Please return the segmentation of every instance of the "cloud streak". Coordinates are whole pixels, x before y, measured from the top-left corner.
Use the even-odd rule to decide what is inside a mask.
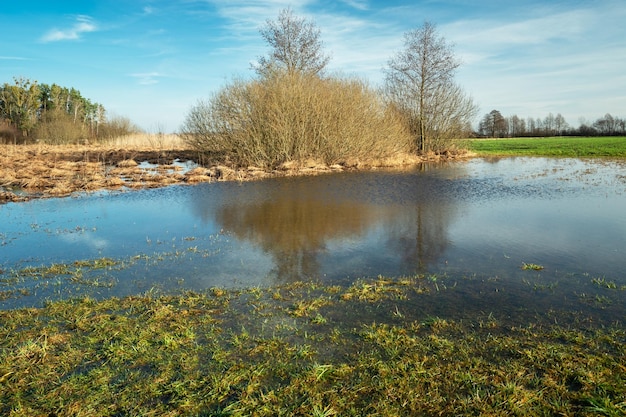
[[[89,16],[79,15],[81,16],[76,17],[76,23],[71,27],[67,29],[60,29],[54,28],[47,32],[41,39],[44,43],[80,39],[83,34],[96,31],[98,29]]]
[[[147,73],[139,73],[129,74],[133,77],[137,79],[139,84],[142,85],[151,85],[158,84],[159,82],[159,78],[164,76],[161,74],[157,72],[149,72]]]

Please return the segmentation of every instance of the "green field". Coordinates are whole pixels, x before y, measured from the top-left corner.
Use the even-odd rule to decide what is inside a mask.
[[[626,137],[548,137],[546,138],[514,138],[492,139],[474,139],[469,141],[469,149],[481,156],[544,156],[567,157],[626,157]]]

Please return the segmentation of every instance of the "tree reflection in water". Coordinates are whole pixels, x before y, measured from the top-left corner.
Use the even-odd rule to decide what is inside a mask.
[[[410,274],[425,270],[429,264],[437,261],[447,246],[446,226],[451,220],[453,211],[448,200],[435,193],[445,185],[445,179],[423,175],[415,170],[410,176],[405,173],[366,173],[331,175],[317,177],[278,179],[256,183],[245,183],[238,187],[226,187],[213,213],[215,222],[238,239],[250,242],[272,256],[275,266],[274,272],[277,282],[320,278],[323,270],[333,269],[333,263],[350,255],[329,252],[336,250],[344,250],[359,258],[361,263],[352,273],[366,275],[368,270],[375,273]],[[370,244],[361,243],[366,238]]]

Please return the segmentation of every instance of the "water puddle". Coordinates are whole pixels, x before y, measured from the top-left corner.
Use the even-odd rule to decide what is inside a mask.
[[[505,158],[425,165],[411,172],[356,172],[296,178],[276,178],[253,182],[212,183],[124,192],[103,192],[75,197],[0,205],[0,308],[39,305],[47,300],[87,295],[98,297],[122,296],[150,291],[170,292],[225,287],[267,286],[302,280],[320,280],[326,283],[348,284],[363,277],[424,275],[442,289],[454,289],[470,302],[483,303],[490,293],[508,294],[501,303],[538,301],[564,304],[587,297],[591,306],[619,316],[626,291],[626,164],[622,161],[533,158]],[[194,168],[175,164],[171,169],[182,170]],[[141,164],[142,169],[153,170],[148,164]]]

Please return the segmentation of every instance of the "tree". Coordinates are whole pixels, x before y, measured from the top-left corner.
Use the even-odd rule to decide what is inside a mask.
[[[268,57],[259,57],[256,70],[261,75],[267,75],[277,70],[283,70],[289,73],[299,72],[300,73],[321,75],[330,59],[322,50],[323,45],[320,39],[320,30],[311,22],[293,15],[291,8],[281,10],[277,21],[267,20],[265,26],[260,31],[262,37],[272,48]]]
[[[507,123],[508,121],[508,128],[509,136],[514,137],[518,137],[526,135],[526,124],[525,120],[520,118],[516,115],[512,115],[514,116],[509,117]]]
[[[555,119],[554,115],[550,112],[546,117],[544,120],[543,124],[544,128],[544,135],[549,136],[553,136],[555,133]]]
[[[560,136],[567,130],[569,126],[564,117],[559,113],[555,116],[554,123],[555,130],[557,135]]]
[[[508,125],[507,121],[498,110],[493,110],[484,116],[479,125],[479,133],[482,135],[493,138],[506,136],[508,129]]]
[[[454,75],[460,63],[455,57],[451,46],[438,34],[433,24],[425,22],[421,28],[405,33],[404,49],[391,58],[385,71],[385,91],[391,103],[405,118],[414,137],[417,150],[423,152],[437,149],[450,144],[448,140],[466,136],[469,123],[478,111],[472,100],[464,94],[460,87],[454,83]]]
[[[614,135],[616,132],[617,125],[616,120],[609,112],[603,118],[599,118],[593,125],[601,135],[607,136]]]
[[[0,88],[0,115],[7,119],[26,137],[37,122],[37,114],[40,102],[39,99],[40,94],[37,82],[24,78],[14,78],[14,86],[6,83]]]
[[[128,120],[120,119],[107,121],[104,107],[82,96],[78,89],[62,87],[56,84],[40,84],[25,78],[14,78],[14,84],[3,83],[0,87],[0,139],[9,140],[15,143],[19,140],[25,139],[42,141],[50,143],[64,143],[73,142],[90,137],[94,138],[104,133],[108,137],[113,134],[123,135],[136,132],[140,130]]]

